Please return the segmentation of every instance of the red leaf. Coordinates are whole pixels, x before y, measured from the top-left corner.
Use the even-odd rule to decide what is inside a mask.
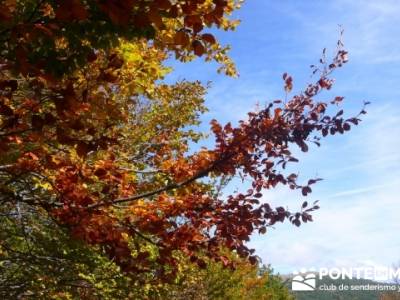
[[[307,186],[306,186],[302,188],[302,194],[303,196],[307,196],[307,194],[312,192],[311,188]]]
[[[285,76],[286,72],[284,75],[285,79],[283,80],[285,80],[285,84],[284,88],[287,93],[291,92],[291,91],[293,87],[293,80],[291,76],[287,76],[287,75]]]

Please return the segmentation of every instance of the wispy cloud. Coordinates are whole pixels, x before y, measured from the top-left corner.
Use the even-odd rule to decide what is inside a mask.
[[[395,181],[384,184],[370,186],[363,188],[357,188],[349,190],[341,191],[337,193],[335,193],[325,198],[328,198],[326,199],[339,198],[344,198],[344,197],[356,195],[368,193],[378,190],[383,189],[394,186],[399,186],[400,184],[400,180]]]

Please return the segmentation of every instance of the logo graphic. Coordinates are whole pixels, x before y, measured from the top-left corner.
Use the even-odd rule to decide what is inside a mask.
[[[302,271],[301,273],[297,272],[292,273],[295,275],[292,280],[292,290],[295,291],[314,291],[316,287],[316,274],[312,272],[308,273]]]
[[[291,278],[291,287],[292,291],[313,291],[317,290],[326,291],[332,291],[363,290],[366,285],[348,284],[344,284],[340,281],[335,284],[325,284],[321,281],[317,287],[317,279],[322,280],[327,277],[332,280],[363,279],[367,279],[372,280],[371,284],[367,284],[369,290],[392,291],[398,291],[400,294],[400,285],[398,284],[400,276],[400,267],[394,268],[377,267],[373,266],[361,267],[339,268],[338,267],[328,268],[322,267],[318,270],[314,268],[303,268],[298,271],[293,272],[293,276]],[[377,282],[378,278],[381,282]]]

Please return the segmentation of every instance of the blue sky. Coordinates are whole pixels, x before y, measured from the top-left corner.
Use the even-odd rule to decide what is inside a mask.
[[[400,89],[400,0],[370,0],[296,1],[248,0],[236,15],[242,22],[237,31],[217,34],[220,40],[232,46],[231,56],[236,63],[241,77],[234,79],[216,74],[216,65],[204,64],[201,60],[186,64],[172,63],[175,70],[169,79],[198,79],[205,82],[212,81],[212,86],[207,96],[207,104],[210,110],[203,118],[205,126],[213,117],[223,122],[240,120],[258,104],[284,97],[281,75],[286,72],[294,76],[294,92],[299,91],[310,79],[309,65],[317,62],[323,48],[334,51],[340,24],[345,31],[344,41],[350,57],[349,63],[335,74],[336,83],[333,90],[333,94],[345,96],[344,110],[350,116],[359,111],[364,100],[372,102],[362,124],[346,135],[331,137],[323,141],[321,148],[314,147],[305,155],[299,153],[300,162],[295,166],[304,180],[316,175],[325,179],[315,186],[307,201],[320,200],[321,209],[314,214],[314,222],[297,228],[287,223],[270,230],[265,236],[254,235],[250,244],[265,263],[270,264],[279,273],[287,273],[301,268],[379,266],[388,266],[400,260]],[[299,194],[284,187],[266,192],[264,200],[272,204],[287,206],[293,210],[297,209],[305,199]],[[328,99],[332,94],[324,94],[320,99]]]

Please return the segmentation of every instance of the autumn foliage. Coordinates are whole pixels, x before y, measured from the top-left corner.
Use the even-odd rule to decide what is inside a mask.
[[[185,62],[197,56],[220,63],[221,71],[233,76],[237,73],[227,55],[228,47],[221,46],[213,35],[207,32],[208,28],[233,29],[237,23],[227,17],[241,4],[233,0],[190,0],[180,1],[158,0],[147,1],[137,0],[120,1],[112,0],[23,1],[7,0],[0,3],[1,52],[0,57],[0,199],[4,214],[14,213],[18,207],[49,219],[75,239],[93,247],[103,253],[127,274],[147,274],[142,282],[167,282],[175,279],[179,268],[177,252],[201,267],[206,267],[206,258],[222,262],[226,266],[234,265],[221,249],[228,249],[256,263],[258,259],[246,243],[254,232],[265,233],[268,227],[287,219],[296,226],[312,220],[311,212],[319,207],[315,204],[303,203],[296,213],[281,207],[273,207],[261,200],[264,191],[282,184],[307,196],[318,179],[311,179],[305,184],[297,183],[297,174],[285,174],[285,165],[299,161],[291,154],[294,144],[306,153],[311,143],[319,145],[321,137],[346,132],[360,121],[358,116],[345,119],[341,110],[329,116],[327,107],[339,105],[344,97],[337,97],[326,103],[315,99],[321,91],[330,89],[333,83],[330,73],[347,62],[347,54],[339,40],[337,52],[332,61],[321,60],[321,64],[313,68],[318,78],[301,92],[285,101],[277,100],[256,112],[252,112],[236,126],[212,121],[210,130],[215,137],[215,146],[189,153],[189,145],[203,136],[192,128],[199,124],[199,115],[206,110],[203,100],[206,89],[201,83],[183,81],[168,85],[161,81],[170,70],[162,64],[171,54]],[[219,190],[225,181],[237,175],[251,180],[251,189],[223,197]],[[0,241],[0,255],[11,255],[12,245]],[[293,79],[284,73],[284,87],[289,96],[293,86]]]

